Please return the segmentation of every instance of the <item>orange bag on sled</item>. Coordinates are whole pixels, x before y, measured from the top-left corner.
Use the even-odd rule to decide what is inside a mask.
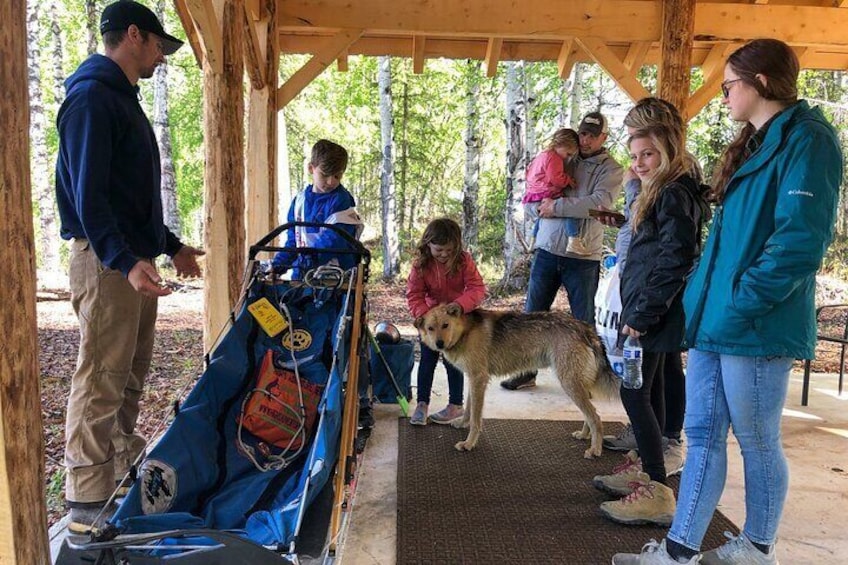
[[[254,390],[249,392],[250,397],[240,416],[240,423],[243,428],[261,440],[276,447],[293,451],[299,449],[311,432],[317,416],[317,409],[325,386],[300,378],[300,384],[305,412],[305,421],[301,408],[296,374],[292,370],[277,368],[273,363],[273,351],[267,350],[257,374]]]

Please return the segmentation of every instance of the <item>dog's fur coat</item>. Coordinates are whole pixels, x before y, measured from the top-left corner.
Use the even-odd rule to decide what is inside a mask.
[[[586,458],[601,455],[603,434],[602,423],[591,401],[591,390],[610,397],[618,388],[619,382],[611,367],[595,330],[592,326],[562,312],[534,312],[526,313],[477,310],[464,314],[459,306],[450,304],[435,307],[414,322],[423,342],[434,351],[441,351],[449,362],[464,372],[469,381],[468,407],[463,416],[450,423],[456,427],[471,427],[467,438],[454,446],[462,452],[476,447],[482,428],[482,415],[485,393],[491,376],[507,376],[539,368],[553,367],[564,390],[583,414],[585,419],[582,430],[575,432],[573,437],[592,440],[584,454]]]

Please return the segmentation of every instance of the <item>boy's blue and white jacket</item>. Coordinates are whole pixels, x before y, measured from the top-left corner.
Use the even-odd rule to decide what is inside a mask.
[[[329,193],[316,193],[311,184],[293,198],[289,209],[287,222],[310,222],[337,225],[346,231],[353,237],[358,239],[362,232],[364,225],[355,209],[355,200],[348,190],[341,185]],[[336,253],[324,253],[313,256],[284,252],[278,252],[271,262],[276,271],[293,268],[293,279],[299,279],[311,268],[326,264],[336,265],[346,270],[353,267],[357,260],[356,255]],[[324,228],[299,227],[288,230],[285,247],[335,248],[339,250],[353,247],[333,230]]]

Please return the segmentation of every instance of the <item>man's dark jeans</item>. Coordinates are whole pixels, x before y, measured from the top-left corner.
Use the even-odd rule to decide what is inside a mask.
[[[560,287],[565,287],[573,317],[593,324],[595,312],[594,298],[598,287],[600,271],[600,261],[578,259],[558,256],[543,250],[537,250],[533,261],[525,304],[525,312],[549,311]]]

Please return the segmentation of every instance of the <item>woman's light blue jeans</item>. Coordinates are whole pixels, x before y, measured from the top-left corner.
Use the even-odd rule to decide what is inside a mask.
[[[684,425],[688,446],[675,517],[668,535],[670,539],[694,550],[700,550],[700,546],[724,488],[727,474],[727,434],[731,426],[741,448],[744,466],[746,519],[743,531],[746,537],[753,542],[769,545],[774,544],[788,489],[788,466],[782,447],[780,425],[793,358],[783,357],[745,357],[691,350],[688,355],[686,383],[687,399]]]

